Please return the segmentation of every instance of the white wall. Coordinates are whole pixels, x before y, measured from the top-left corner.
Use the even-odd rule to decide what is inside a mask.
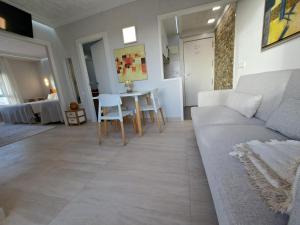
[[[49,88],[56,88],[56,85],[53,77],[53,73],[49,63],[49,60],[47,59],[42,59],[40,62],[40,68],[41,74],[44,80],[44,78],[47,78],[49,80],[50,84]],[[49,90],[48,91],[49,93]]]
[[[91,46],[91,51],[92,57],[94,64],[95,75],[98,81],[98,85],[99,93],[103,94],[112,92],[111,91],[111,87],[109,75],[108,71],[104,44],[103,40],[100,41]]]
[[[180,59],[180,39],[178,35],[174,35],[170,37],[168,37],[169,58],[169,63],[164,65],[164,76],[166,79],[184,76],[181,74]]]
[[[262,51],[261,48],[262,35],[263,25],[264,9],[265,0],[240,0],[237,6],[236,29],[235,57],[234,80],[234,84],[236,84],[240,76],[248,74],[280,70],[293,69],[300,68],[300,62],[299,58],[300,54],[300,38],[295,39],[274,47],[270,49]]]
[[[76,100],[75,94],[72,87],[72,83],[68,81],[68,74],[66,65],[65,60],[65,55],[64,48],[60,40],[57,35],[56,31],[52,28],[48,26],[42,24],[35,21],[33,21],[33,26],[34,38],[37,39],[49,42],[51,44],[52,52],[53,50],[54,61],[57,70],[57,74],[59,78],[56,82],[59,82],[62,87],[61,89],[63,97],[64,97],[63,108],[66,108],[70,102]]]
[[[161,73],[161,57],[158,24],[158,20],[157,16],[171,12],[196,6],[201,4],[215,2],[211,0],[139,0],[87,18],[77,22],[58,28],[57,32],[63,43],[67,54],[72,57],[74,63],[76,76],[79,80],[81,72],[79,65],[79,61],[76,48],[76,40],[83,37],[97,33],[103,32],[107,33],[110,49],[111,57],[111,62],[113,62],[113,56],[112,54],[114,49],[124,47],[122,36],[122,28],[132,25],[137,27],[138,44],[145,44],[148,75],[148,80],[144,81],[135,82],[136,89],[140,89],[161,88],[161,97],[168,117],[173,117],[180,118],[182,111],[180,98],[182,98],[180,91],[181,83],[181,79],[173,80],[163,80],[163,76]],[[125,90],[122,84],[118,84],[116,71],[112,63],[111,68],[116,76],[112,77],[112,82],[114,87],[114,91],[121,90]],[[81,86],[79,88],[84,102],[88,102],[84,94],[88,91]],[[79,83],[84,83],[82,78]]]
[[[91,87],[92,90],[98,89],[98,81],[96,77],[94,63],[92,58],[90,55],[90,58],[86,59],[85,60],[87,70],[89,79],[89,83]]]
[[[162,53],[166,58],[169,57],[168,46],[168,39],[166,31],[166,30],[164,25],[165,24],[160,21],[161,25],[160,24],[161,32],[161,43]]]
[[[40,97],[46,97],[49,92],[48,88],[43,84],[43,78],[40,69],[40,62],[36,61],[27,61],[8,58],[7,60],[14,75],[17,84],[23,99],[25,102],[29,99],[32,99]]]

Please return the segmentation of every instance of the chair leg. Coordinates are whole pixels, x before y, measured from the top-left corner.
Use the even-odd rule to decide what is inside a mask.
[[[149,111],[150,118],[152,123],[156,122],[155,121],[153,113],[153,111]]]
[[[142,119],[144,127],[146,125],[146,121],[145,112],[143,110],[142,115]]]
[[[157,111],[155,114],[158,128],[160,133],[161,132],[162,132],[161,128],[161,124],[159,116],[159,114]]]
[[[158,109],[160,110],[160,112],[164,126],[166,125],[166,121],[164,116],[162,108]]]
[[[124,125],[123,121],[120,121],[121,133],[122,137],[122,141],[123,145],[126,145],[126,141],[125,134]]]
[[[101,132],[101,123],[98,122],[97,125],[98,140],[98,144],[101,145],[102,141]]]
[[[136,133],[138,133],[137,125],[136,124],[136,120],[134,116],[130,117],[132,118],[132,122],[135,134]]]
[[[116,131],[119,131],[120,130],[119,121],[117,120],[115,120]]]
[[[114,121],[111,121],[111,125],[114,129],[114,131],[117,131],[118,129],[118,125],[117,127],[118,123],[117,125],[116,121],[112,120]]]
[[[104,135],[107,136],[108,136],[108,124],[109,126],[108,121],[104,121]]]

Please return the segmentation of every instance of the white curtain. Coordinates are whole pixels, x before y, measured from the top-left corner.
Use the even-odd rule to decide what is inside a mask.
[[[20,93],[20,91],[13,72],[10,67],[9,63],[7,59],[3,57],[0,57],[0,86],[4,96],[7,98],[9,104],[18,104],[23,102],[22,96]]]

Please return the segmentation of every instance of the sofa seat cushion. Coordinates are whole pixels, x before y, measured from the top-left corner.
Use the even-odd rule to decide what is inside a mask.
[[[244,125],[242,124],[257,125],[264,125],[265,122],[256,118],[252,118],[250,119],[244,116],[238,112],[228,108],[225,106],[211,106],[207,107],[194,107],[191,109],[191,113],[193,121],[194,127],[204,126],[208,125],[229,124],[239,124]]]
[[[285,137],[262,126],[252,125],[213,125],[209,126],[196,127],[195,132],[200,151],[202,157],[216,209],[220,225],[286,225],[288,222],[288,216],[281,214],[276,214],[270,210],[260,197],[258,193],[250,183],[245,170],[239,160],[229,155],[234,145],[252,140],[256,140],[267,141],[273,139],[282,140],[286,140]]]

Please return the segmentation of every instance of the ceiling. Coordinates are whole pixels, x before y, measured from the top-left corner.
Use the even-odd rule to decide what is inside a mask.
[[[179,32],[180,36],[191,36],[193,35],[206,33],[213,32],[216,26],[217,22],[223,14],[225,7],[226,6],[221,6],[221,9],[217,11],[213,11],[212,9],[193,13],[179,16],[177,16],[178,20],[178,24]],[[162,21],[165,28],[167,35],[168,36],[172,36],[177,34],[176,24],[175,20],[176,21],[174,16],[173,16]],[[215,18],[216,22],[212,24],[207,23],[210,18]]]
[[[40,60],[48,57],[47,54],[46,48],[44,46],[31,43],[15,39],[2,36],[0,36],[0,56],[13,57],[22,58],[25,60]]]
[[[132,2],[137,0],[1,0],[3,1],[28,12],[32,14],[33,18],[48,25],[55,27],[79,20],[91,15],[101,12],[106,11],[115,7]]]

